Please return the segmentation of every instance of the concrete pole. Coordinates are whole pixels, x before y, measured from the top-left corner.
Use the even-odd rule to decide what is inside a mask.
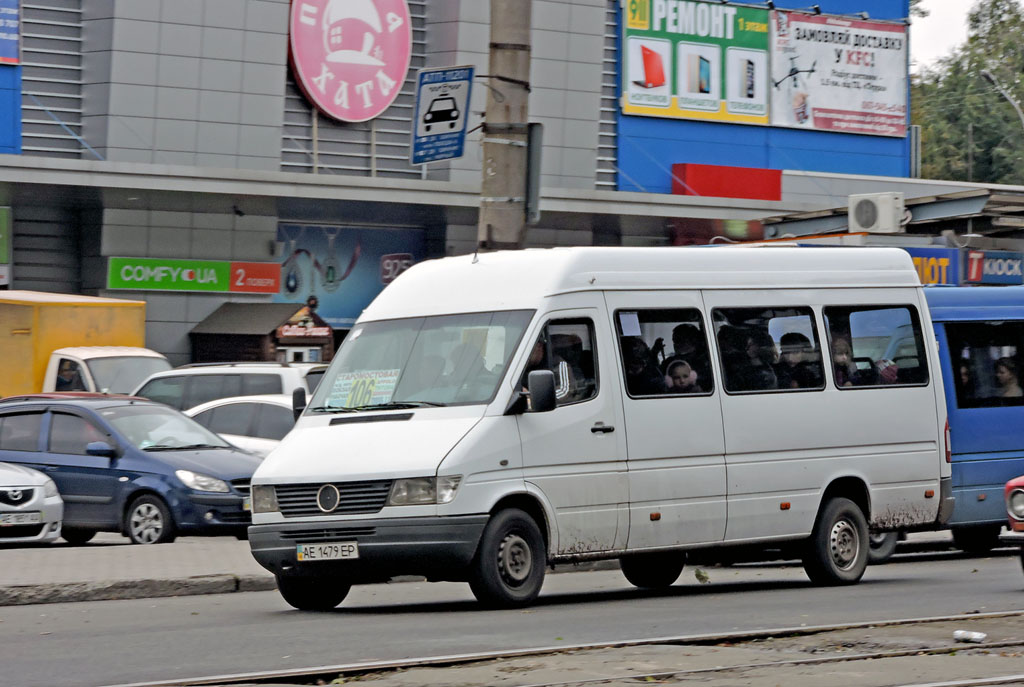
[[[478,233],[478,250],[522,249],[525,239],[525,214],[528,108],[530,61],[531,0],[490,0],[491,21],[489,55],[489,83],[483,135],[483,163]]]

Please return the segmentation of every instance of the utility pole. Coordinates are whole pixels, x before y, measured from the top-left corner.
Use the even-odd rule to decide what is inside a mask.
[[[525,211],[527,156],[528,109],[531,39],[531,0],[490,0],[489,84],[483,134],[483,165],[478,230],[478,250],[521,249],[525,240]]]

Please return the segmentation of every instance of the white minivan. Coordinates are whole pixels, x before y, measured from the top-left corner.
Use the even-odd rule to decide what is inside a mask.
[[[536,599],[549,564],[617,558],[627,579],[640,588],[673,585],[690,553],[704,560],[766,550],[800,557],[811,580],[820,584],[855,584],[866,570],[869,532],[937,528],[952,510],[946,415],[932,327],[917,275],[907,252],[886,248],[728,247],[683,248],[574,248],[491,253],[423,262],[405,272],[371,303],[348,335],[294,429],[254,473],[250,543],[254,558],[276,575],[280,593],[294,608],[329,609],[342,602],[352,584],[386,581],[397,575],[421,575],[432,581],[468,581],[477,599],[490,606],[521,606]],[[898,362],[882,358],[894,333],[911,337]]]

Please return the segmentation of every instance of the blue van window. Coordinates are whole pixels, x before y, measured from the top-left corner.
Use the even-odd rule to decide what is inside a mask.
[[[1024,322],[965,322],[945,324],[954,370],[954,381],[958,407],[965,408],[1024,405],[1024,391],[1022,391],[1021,372],[1024,353]]]
[[[891,386],[924,385],[929,382],[927,356],[917,309],[912,305],[883,306],[836,306],[823,308],[828,331],[834,382],[840,388]]]

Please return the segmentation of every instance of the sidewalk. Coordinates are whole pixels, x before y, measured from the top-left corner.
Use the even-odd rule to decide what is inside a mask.
[[[157,597],[273,590],[276,586],[274,576],[257,564],[250,554],[248,542],[231,537],[184,537],[171,544],[144,546],[130,544],[127,539],[115,534],[99,534],[93,541],[83,546],[73,547],[61,541],[51,545],[16,548],[0,548],[0,606],[11,605]],[[951,539],[948,532],[910,534],[906,542],[901,542],[898,552],[925,551],[943,551],[951,548]],[[557,573],[618,566],[616,561],[601,561],[580,566],[559,566]]]

